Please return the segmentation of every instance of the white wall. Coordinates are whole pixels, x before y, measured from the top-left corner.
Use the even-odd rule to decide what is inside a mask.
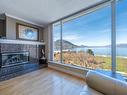
[[[46,57],[48,60],[49,62],[52,58],[52,48],[53,50],[52,45],[54,43],[50,42],[52,41],[52,36],[51,38],[52,32],[52,25],[49,25],[45,27],[43,33],[43,38],[45,43],[46,43],[45,47],[46,53]]]
[[[23,21],[22,21],[9,17],[6,16],[6,38],[9,39],[14,39],[15,41],[16,37],[16,23],[22,24],[34,27],[39,29],[39,41],[42,40],[43,40],[43,28],[32,24],[27,23]]]

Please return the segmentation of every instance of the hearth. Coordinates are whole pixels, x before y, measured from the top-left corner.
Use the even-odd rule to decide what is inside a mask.
[[[0,53],[0,67],[5,67],[17,65],[21,64],[28,63],[29,59],[29,52],[25,51],[21,52],[8,52]]]

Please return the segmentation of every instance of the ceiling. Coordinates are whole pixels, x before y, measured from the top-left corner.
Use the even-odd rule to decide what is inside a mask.
[[[0,0],[0,13],[6,13],[12,16],[13,16],[24,19],[25,20],[35,23],[42,26],[47,25],[47,24],[57,20],[68,15],[76,12],[82,9],[92,5],[101,1],[103,0]]]

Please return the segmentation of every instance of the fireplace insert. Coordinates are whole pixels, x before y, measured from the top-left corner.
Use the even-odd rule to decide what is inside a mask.
[[[0,67],[6,67],[11,66],[18,65],[26,63],[28,63],[29,59],[29,52],[28,51],[25,51],[21,52],[8,52],[0,53]]]

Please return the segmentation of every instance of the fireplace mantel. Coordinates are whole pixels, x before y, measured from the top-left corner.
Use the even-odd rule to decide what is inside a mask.
[[[37,45],[45,45],[45,43],[43,42],[36,41],[32,41],[20,40],[16,40],[4,39],[0,39],[0,43],[15,44],[24,44]]]

